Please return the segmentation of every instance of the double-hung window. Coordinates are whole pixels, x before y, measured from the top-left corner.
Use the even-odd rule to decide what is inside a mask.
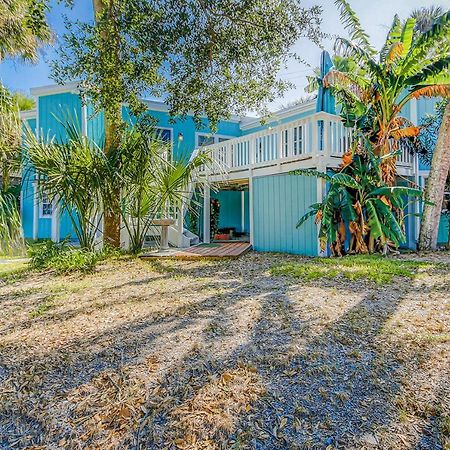
[[[41,194],[40,198],[39,207],[40,217],[43,218],[51,218],[53,214],[53,210],[54,208],[53,203],[46,192],[45,191]]]

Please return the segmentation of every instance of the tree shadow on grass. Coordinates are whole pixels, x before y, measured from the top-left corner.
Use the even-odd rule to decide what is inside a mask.
[[[153,399],[145,398],[146,412],[139,419],[139,425],[132,438],[124,438],[120,448],[169,448],[180,431],[173,422],[173,409],[188,403],[196,394],[221,374],[241,366],[254,367],[267,392],[248,411],[239,413],[234,428],[220,437],[222,448],[229,448],[239,441],[254,449],[321,448],[332,445],[338,448],[360,447],[376,438],[377,427],[388,426],[393,417],[393,400],[399,389],[397,376],[398,364],[394,354],[385,351],[378,340],[384,326],[404,298],[401,292],[367,286],[363,283],[346,283],[344,287],[337,281],[325,283],[328,289],[337,289],[353,299],[345,305],[342,314],[323,323],[318,312],[329,299],[317,301],[317,312],[313,300],[302,300],[302,288],[311,284],[298,285],[284,278],[268,276],[265,262],[249,270],[244,259],[228,264],[211,264],[204,268],[180,268],[184,276],[207,276],[220,271],[223,279],[224,292],[211,294],[200,300],[157,315],[150,313],[110,328],[74,339],[70,345],[42,352],[37,362],[35,356],[4,362],[9,377],[15,378],[15,395],[22,395],[21,403],[4,404],[0,421],[0,434],[5,436],[6,447],[22,436],[21,445],[54,445],[64,436],[81,446],[94,445],[95,432],[89,441],[79,440],[84,427],[69,426],[70,420],[79,419],[79,413],[67,400],[67,395],[82,386],[88,386],[92,380],[106,371],[119,371],[137,366],[156,353],[164,365],[148,386],[166,392],[168,398],[156,406]],[[361,296],[360,289],[369,290]]]
[[[273,284],[270,288],[260,296],[261,305],[259,317],[248,342],[240,346],[225,358],[217,359],[209,353],[184,362],[180,367],[184,367],[186,371],[172,372],[164,384],[168,389],[192,384],[194,390],[182,388],[173,395],[177,398],[177,404],[189,401],[195,393],[211,381],[211,373],[221,374],[243,364],[255,367],[268,391],[254,406],[252,412],[241,417],[238,428],[230,435],[230,441],[219,443],[227,449],[233,442],[244,441],[253,448],[263,449],[282,448],[324,448],[329,445],[343,446],[371,442],[376,427],[387,424],[391,415],[391,403],[398,390],[398,384],[395,378],[397,363],[376,346],[374,341],[403,298],[399,295],[382,300],[370,293],[337,320],[331,323],[317,337],[310,334],[314,326],[314,319],[303,319],[291,301],[285,286],[274,291]],[[154,439],[152,430],[167,419],[170,410],[161,410],[154,420],[146,425],[147,439],[143,448],[161,448],[169,443],[162,435]],[[200,375],[190,372],[189,365],[200,369]],[[217,320],[224,320],[221,315]]]

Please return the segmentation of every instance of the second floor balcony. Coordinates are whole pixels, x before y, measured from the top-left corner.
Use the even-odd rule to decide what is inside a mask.
[[[293,170],[300,168],[316,168],[323,171],[329,168],[337,168],[341,162],[342,155],[350,148],[353,137],[353,133],[351,129],[344,127],[339,116],[323,112],[318,112],[308,117],[296,120],[218,143],[201,148],[211,153],[214,163],[207,171],[212,181],[246,178],[252,175],[266,175]],[[412,176],[414,172],[414,156],[407,151],[403,151],[397,158],[398,173],[404,176]]]

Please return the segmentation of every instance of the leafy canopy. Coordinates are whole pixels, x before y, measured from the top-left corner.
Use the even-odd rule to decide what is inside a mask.
[[[63,38],[59,51],[59,59],[53,65],[53,76],[59,82],[79,80],[83,96],[90,99],[98,110],[105,110],[110,117],[116,117],[118,105],[127,101],[136,115],[146,108],[140,99],[143,95],[161,97],[168,103],[172,117],[193,112],[198,123],[205,114],[215,126],[220,118],[229,118],[231,114],[241,114],[250,109],[258,109],[266,102],[271,100],[289,85],[276,79],[276,73],[287,61],[292,45],[302,36],[317,42],[320,37],[320,7],[302,8],[298,0],[276,0],[268,2],[264,0],[123,0],[103,0],[104,9],[97,15],[95,23],[67,23],[69,31]]]

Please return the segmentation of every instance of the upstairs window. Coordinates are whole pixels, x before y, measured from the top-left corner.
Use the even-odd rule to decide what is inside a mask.
[[[196,148],[223,142],[228,140],[232,138],[228,136],[218,135],[214,135],[203,133],[197,133],[196,146]]]

